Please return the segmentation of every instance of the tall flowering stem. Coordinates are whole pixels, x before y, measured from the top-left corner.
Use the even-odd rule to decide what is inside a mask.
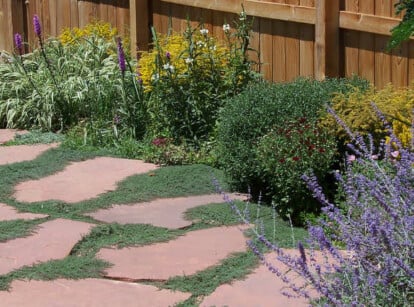
[[[136,125],[134,124],[138,115],[138,113],[143,111],[144,94],[142,84],[140,81],[139,72],[135,73],[130,63],[127,59],[123,46],[121,37],[117,37],[117,44],[118,66],[122,76],[123,97],[124,111],[128,115],[124,118],[131,128],[131,134],[134,138],[137,137]],[[127,82],[129,85],[131,81],[134,88],[134,93],[135,99],[137,103],[127,103],[128,99]],[[131,79],[125,78],[127,72],[131,77]]]
[[[125,75],[126,67],[125,53],[124,52],[121,38],[118,38],[117,44],[118,58],[119,67],[122,74],[123,77]]]
[[[24,64],[23,57],[22,58],[23,52],[23,42],[22,37],[20,33],[16,33],[14,36],[14,38],[15,46],[18,52],[18,55],[17,60],[20,64],[24,72],[26,77],[27,77],[29,82],[33,88],[37,93],[41,98],[42,96],[42,94],[34,83],[32,79],[29,75],[27,70]]]
[[[54,84],[57,89],[59,90],[58,82],[57,82],[53,71],[50,65],[50,62],[48,58],[44,47],[42,33],[42,29],[40,21],[38,15],[34,15],[33,20],[33,28],[35,33],[38,38],[41,52],[51,76]]]
[[[42,34],[42,30],[40,21],[38,15],[34,15],[33,20],[33,26],[34,32],[36,35],[38,39],[41,46],[43,46]]]
[[[20,56],[23,54],[23,44],[21,35],[18,33],[16,33],[14,37],[15,44],[16,48],[17,49]]]

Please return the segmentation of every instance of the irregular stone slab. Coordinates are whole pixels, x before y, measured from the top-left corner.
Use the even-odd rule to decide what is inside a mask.
[[[0,165],[10,164],[13,163],[32,160],[36,158],[41,154],[46,151],[52,148],[55,148],[60,144],[56,143],[51,144],[43,144],[27,145],[5,146],[0,146]]]
[[[302,298],[289,298],[281,293],[286,290],[287,286],[282,280],[272,273],[263,265],[262,265],[251,274],[244,280],[234,282],[232,285],[227,284],[219,286],[212,294],[204,299],[200,306],[204,307],[217,306],[226,306],[249,307],[253,306],[262,307],[272,306],[279,307],[309,306],[309,302]]]
[[[220,203],[224,202],[222,195],[218,194],[212,194],[210,195],[206,195],[183,197],[159,199],[150,202],[146,202],[129,205],[115,205],[108,209],[103,209],[87,215],[92,217],[97,220],[110,223],[115,222],[121,224],[151,224],[155,226],[176,229],[186,227],[192,225],[192,222],[184,219],[184,212],[189,209],[195,207],[215,203]],[[238,194],[230,194],[230,199],[236,199],[243,200],[247,198]]]
[[[14,140],[16,134],[25,134],[29,132],[24,130],[10,129],[0,129],[0,144],[2,144],[8,141]]]
[[[254,272],[250,274],[243,280],[239,280],[232,283],[219,286],[212,294],[205,298],[200,305],[201,307],[220,306],[236,306],[240,307],[261,306],[265,307],[269,306],[284,307],[309,306],[310,304],[308,300],[302,297],[298,298],[296,293],[279,277],[274,273],[270,272],[267,266],[262,263]],[[293,271],[289,271],[289,268],[277,259],[276,253],[271,253],[266,256],[266,260],[282,274],[297,286],[301,287],[306,284],[305,280],[299,275]],[[315,251],[313,257],[322,268],[328,263],[323,254],[319,252]],[[296,249],[283,249],[286,255],[298,257],[300,252]],[[317,292],[309,286],[305,287],[312,298],[317,298]],[[307,252],[307,260],[311,258],[309,252]],[[282,293],[286,293],[294,297],[290,298]],[[332,259],[329,263],[333,263]]]
[[[221,227],[199,230],[190,232],[172,241],[164,243],[160,243],[147,246],[118,249],[104,248],[98,252],[97,257],[114,264],[114,265],[106,270],[106,276],[113,278],[127,280],[165,280],[171,277],[181,275],[191,275],[216,264],[227,257],[232,253],[246,251],[246,240],[239,226],[232,227]]]
[[[41,214],[27,213],[19,213],[14,207],[6,205],[7,204],[0,203],[0,221],[6,221],[19,219],[30,220],[36,219],[43,218],[47,217],[48,215]]]
[[[73,163],[68,166],[62,171],[53,175],[37,180],[32,180],[23,182],[16,185],[14,197],[19,201],[24,202],[37,202],[49,200],[60,200],[69,203],[74,203],[96,197],[105,192],[115,190],[118,182],[129,176],[148,172],[157,168],[155,164],[145,163],[138,160],[134,160],[106,157],[99,157],[92,159]]]
[[[41,262],[45,262],[50,260],[61,259],[67,256],[73,247],[83,236],[89,232],[93,224],[63,219],[57,219],[40,224],[36,233],[28,237],[14,239],[0,244],[0,275],[5,274],[27,265],[32,265]]]
[[[0,291],[0,301],[2,306],[37,307],[51,306],[62,307],[111,307],[118,306],[127,307],[172,306],[189,298],[191,294],[166,290],[161,290],[153,286],[115,281],[110,280],[96,279],[72,280],[59,279],[52,281],[38,281],[34,280],[28,281],[16,280],[12,282],[10,291]]]

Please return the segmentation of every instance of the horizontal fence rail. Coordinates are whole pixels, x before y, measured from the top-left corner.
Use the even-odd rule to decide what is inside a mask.
[[[132,52],[149,49],[151,25],[159,32],[167,33],[169,26],[175,31],[183,31],[188,17],[194,26],[201,18],[204,24],[218,39],[223,38],[222,25],[237,17],[243,6],[247,14],[254,17],[253,30],[251,40],[252,48],[258,51],[260,64],[258,68],[266,79],[274,81],[288,81],[300,76],[311,76],[317,78],[358,75],[367,79],[380,88],[389,83],[399,86],[408,86],[414,79],[414,41],[410,40],[388,54],[385,49],[392,28],[400,22],[402,16],[394,16],[394,6],[397,0],[195,0],[122,0],[116,1],[98,0],[0,0],[0,50],[13,51],[13,33],[18,32],[24,33],[29,42],[35,38],[30,24],[33,14],[39,14],[47,34],[56,35],[64,27],[80,27],[93,20],[98,19],[109,22],[118,28],[121,34],[130,36]],[[250,53],[253,58],[257,53]]]

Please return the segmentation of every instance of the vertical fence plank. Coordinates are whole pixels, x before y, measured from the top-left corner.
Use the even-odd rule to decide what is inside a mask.
[[[400,87],[404,87],[408,85],[408,43],[404,42],[396,49],[392,53],[392,58],[391,62],[392,70],[392,82],[395,86]]]
[[[162,21],[161,8],[161,4],[160,0],[153,0],[151,5],[152,11],[152,27],[154,27],[156,31],[161,31],[161,26],[160,26]]]
[[[321,0],[316,3],[316,14],[315,37],[315,78],[321,80],[327,77],[335,77],[339,75],[339,0]]]
[[[70,25],[72,28],[75,27],[79,27],[79,14],[78,1],[76,0],[70,0]]]
[[[190,7],[180,6],[176,4],[171,4],[169,10],[168,17],[171,23],[172,29],[172,30],[176,32],[180,32],[183,30],[184,24],[189,13],[189,8]]]
[[[48,16],[50,24],[49,26],[48,33],[51,37],[52,36],[56,37],[59,32],[59,30],[57,27],[57,15],[58,17],[57,10],[57,2],[63,3],[61,2],[63,1],[48,1],[48,12],[45,12],[45,15]]]
[[[314,76],[314,32],[315,34],[314,26],[302,24],[300,27],[300,76]],[[315,6],[315,0],[301,0],[300,5],[311,7]]]
[[[250,50],[248,51],[248,55],[249,59],[255,63],[257,64],[253,66],[254,70],[258,72],[260,71],[260,63],[259,65],[260,59],[259,55],[260,45],[260,24],[258,18],[254,18],[253,21],[252,28],[252,32],[250,38]],[[273,62],[274,64],[274,59]]]
[[[358,48],[359,42],[359,32],[348,30],[344,30],[344,53],[345,57],[344,60],[345,76],[348,77],[359,74],[359,52]],[[345,10],[352,12],[359,12],[359,5],[358,1],[352,0],[345,0]]]
[[[56,2],[56,17],[57,15],[56,22],[57,32],[60,33],[60,31],[64,28],[70,27],[71,25],[71,1],[69,0],[61,0]],[[60,12],[64,12],[63,14]]]
[[[412,56],[413,52],[409,48],[414,45],[412,41],[410,42],[405,42],[398,47],[392,51],[391,62],[391,81],[395,86],[400,87],[404,87],[410,84],[413,79],[409,79],[410,71],[413,73],[410,68],[410,64],[412,65],[413,60],[411,56]],[[395,17],[395,10],[394,5],[399,1],[393,0],[391,5],[392,7],[391,12]],[[402,17],[401,15],[397,17]],[[408,58],[411,57],[411,59]]]
[[[100,2],[99,5],[98,13],[99,17],[100,20],[108,22],[113,26],[115,26],[116,25],[111,22],[109,22],[109,17],[108,13],[109,9],[113,10],[113,7],[108,4],[109,3],[104,2]]]
[[[10,21],[11,19],[12,10],[11,5],[11,0],[1,0],[0,3],[0,25],[2,29],[2,34],[0,37],[0,51],[4,49],[9,51],[13,50],[13,45],[11,44],[10,35],[13,35],[13,31],[12,26]]]
[[[130,18],[130,32],[131,50],[131,54],[137,56],[139,50],[148,50],[149,34],[149,4],[147,0],[129,0]]]
[[[391,82],[391,58],[390,54],[386,53],[386,47],[389,37],[380,35],[376,35],[375,38],[375,87],[382,88]],[[375,7],[375,15],[382,16],[391,17],[392,15],[391,7],[392,3],[392,0],[377,0]]]
[[[285,64],[287,60],[286,53],[286,32],[287,24],[285,21],[275,20],[273,22],[273,37],[272,41],[273,53],[273,82],[281,82],[286,81],[286,69]],[[282,3],[286,3],[285,0],[276,0],[273,2]]]
[[[267,80],[273,80],[272,68],[273,70],[272,63],[272,47],[273,43],[272,32],[272,21],[269,19],[261,18],[260,21],[260,60],[261,66],[260,71]]]
[[[117,27],[117,14],[116,5],[115,7],[112,3],[108,3],[106,4],[107,8],[107,22],[111,24],[113,27]]]
[[[286,59],[286,43],[285,34],[286,22],[280,21],[273,21],[273,82],[281,82],[286,80],[286,71],[285,67]]]
[[[293,22],[288,22],[286,26],[286,40],[285,38],[286,49],[290,51],[286,53],[286,64],[285,62],[286,70],[286,80],[288,81],[292,80],[300,75],[300,41],[299,43],[300,35],[300,29],[298,24]],[[298,0],[286,0],[286,4],[299,5],[300,1]]]
[[[374,42],[374,35],[369,33],[362,32],[360,33],[359,48],[359,73],[362,77],[367,79],[373,83],[375,82],[375,71],[374,69],[375,65]],[[375,14],[375,0],[365,0],[359,2],[359,12],[367,14]]]

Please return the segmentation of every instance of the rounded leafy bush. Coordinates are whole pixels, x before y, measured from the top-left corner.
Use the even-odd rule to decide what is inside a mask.
[[[384,115],[393,128],[393,132],[399,139],[404,146],[409,146],[411,142],[411,133],[412,111],[414,107],[414,89],[410,88],[397,89],[390,85],[382,90],[377,90],[374,88],[364,91],[357,89],[345,95],[340,93],[333,98],[332,108],[341,119],[351,130],[359,133],[365,136],[369,134],[373,136],[374,142],[378,145],[382,139],[387,137],[386,130],[377,116],[371,105],[372,101]],[[343,143],[349,142],[349,137],[344,129],[330,116],[325,116],[322,120],[322,124],[336,133],[338,138]]]
[[[264,174],[266,180],[269,184],[269,190],[276,208],[281,216],[291,215],[293,220],[297,221],[300,217],[301,212],[308,212],[317,213],[320,207],[316,202],[311,202],[311,194],[309,190],[301,179],[303,174],[311,172],[322,177],[329,171],[336,151],[336,143],[332,134],[330,134],[325,130],[318,127],[316,122],[310,121],[305,117],[301,117],[295,120],[273,128],[264,136],[260,140],[258,144],[257,151],[258,162],[260,167]]]
[[[217,132],[218,151],[222,168],[227,172],[232,188],[245,192],[249,186],[254,196],[260,193],[272,197],[272,191],[276,190],[269,181],[270,175],[263,167],[260,156],[262,153],[258,149],[262,138],[276,127],[282,127],[302,117],[306,117],[308,124],[313,125],[317,121],[324,109],[324,105],[330,101],[334,93],[346,93],[355,87],[368,88],[368,82],[357,78],[353,79],[328,79],[322,82],[300,78],[293,82],[276,84],[261,82],[248,86],[243,92],[227,101],[220,114]]]

